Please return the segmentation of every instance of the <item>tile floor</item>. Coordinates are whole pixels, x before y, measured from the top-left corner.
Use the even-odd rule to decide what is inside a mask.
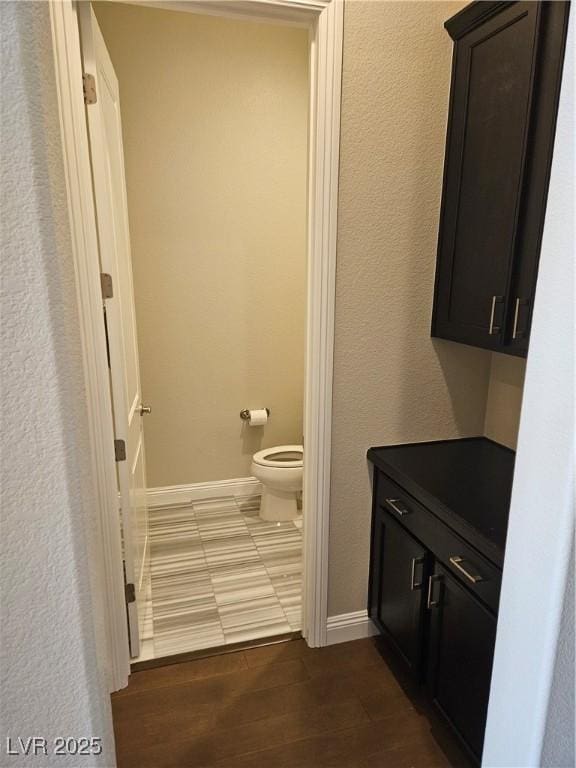
[[[151,580],[141,654],[135,662],[299,631],[301,627],[302,519],[285,523],[264,522],[258,516],[260,496],[233,496],[150,510]]]

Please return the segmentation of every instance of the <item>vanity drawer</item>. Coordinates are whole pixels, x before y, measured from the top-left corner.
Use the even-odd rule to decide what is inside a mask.
[[[501,571],[424,506],[417,501],[386,475],[378,469],[376,495],[376,502],[379,508],[392,515],[408,530],[464,585],[470,590],[496,614],[498,609],[501,581]]]

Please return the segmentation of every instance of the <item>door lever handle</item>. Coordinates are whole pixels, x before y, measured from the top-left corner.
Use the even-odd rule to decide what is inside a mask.
[[[139,409],[140,415],[149,414],[152,412],[151,406],[147,406],[141,403],[139,406]]]

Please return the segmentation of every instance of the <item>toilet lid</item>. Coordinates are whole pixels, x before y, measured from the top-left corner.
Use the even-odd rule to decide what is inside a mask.
[[[261,466],[278,467],[295,468],[303,466],[303,446],[299,445],[285,445],[268,448],[258,452],[253,457],[253,461]]]

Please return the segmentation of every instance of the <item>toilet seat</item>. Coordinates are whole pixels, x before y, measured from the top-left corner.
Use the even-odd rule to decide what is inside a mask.
[[[285,468],[298,468],[303,467],[303,446],[299,445],[283,445],[262,450],[254,454],[253,459],[254,463],[264,467]]]

